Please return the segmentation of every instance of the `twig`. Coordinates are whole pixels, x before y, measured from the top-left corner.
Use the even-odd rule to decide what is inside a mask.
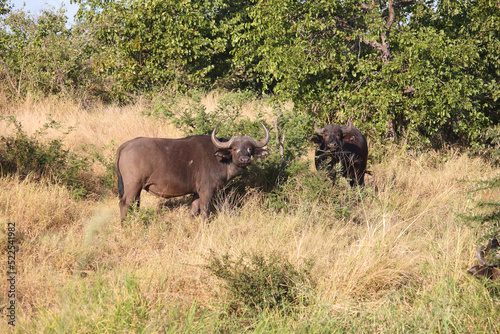
[[[281,142],[279,138],[279,133],[278,120],[282,115],[283,114],[279,113],[276,118],[274,123],[275,127],[276,135],[276,140],[278,144],[280,156],[281,158],[280,171],[278,175],[277,182],[281,179],[284,173],[284,170],[286,166],[286,162],[284,154],[284,144],[286,132],[286,130],[284,130],[282,135]]]

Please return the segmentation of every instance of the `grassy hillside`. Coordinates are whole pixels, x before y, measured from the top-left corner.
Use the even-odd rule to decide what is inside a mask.
[[[483,160],[453,151],[417,153],[392,147],[381,161],[373,162],[365,190],[351,189],[341,182],[336,188],[320,186],[317,191],[311,185],[323,179],[312,168],[302,171],[284,185],[288,200],[278,208],[267,194],[254,189],[243,195],[230,189],[216,200],[214,213],[208,223],[189,217],[189,198],[163,201],[144,193],[141,210],[130,216],[123,229],[120,224],[116,190],[102,183],[113,179],[109,171],[118,144],[137,136],[180,137],[184,134],[165,119],[145,116],[152,107],[148,102],[125,107],[95,106],[85,109],[68,101],[28,99],[17,105],[3,105],[4,115],[14,115],[28,135],[33,134],[51,120],[63,125],[63,129],[48,129],[42,140],[63,137],[63,148],[82,155],[90,144],[104,163],[92,162],[83,177],[91,190],[89,196],[77,197],[66,185],[35,174],[3,176],[0,180],[0,242],[2,249],[7,249],[7,222],[15,222],[18,251],[16,255],[17,276],[16,289],[17,313],[15,332],[32,333],[201,332],[314,333],[351,332],[457,332],[461,333],[500,332],[500,300],[497,287],[469,276],[466,272],[476,261],[478,227],[465,221],[461,216],[475,213],[477,199],[499,199],[500,192],[470,192],[478,181],[498,175],[498,171]],[[270,300],[248,302],[253,290],[262,295],[283,277],[289,302],[270,308]],[[250,104],[243,107],[242,114],[252,117],[260,112],[270,119],[269,106]],[[0,307],[6,316],[8,282],[4,278],[0,282]],[[209,111],[215,109],[216,95],[207,95],[202,101]],[[3,121],[0,125],[0,132],[7,136],[14,130]],[[1,271],[7,272],[7,254],[0,262]],[[0,332],[5,333],[13,328],[1,321]],[[262,274],[267,283],[262,284],[256,279]]]

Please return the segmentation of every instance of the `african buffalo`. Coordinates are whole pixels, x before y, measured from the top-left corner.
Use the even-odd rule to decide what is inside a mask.
[[[491,250],[500,247],[499,243],[497,238],[492,238],[488,243],[486,247],[482,246],[479,249],[477,253],[477,259],[480,264],[472,267],[467,272],[477,277],[484,277],[490,279],[494,281],[500,280],[500,270],[497,263],[492,263],[488,262],[485,258],[485,254]]]
[[[199,135],[176,139],[139,137],[126,142],[118,148],[115,167],[118,178],[118,188],[120,200],[120,210],[122,222],[126,215],[133,201],[140,202],[140,194],[143,189],[154,195],[164,198],[176,197],[189,194],[194,194],[191,206],[191,215],[197,215],[201,213],[203,221],[208,218],[210,211],[210,203],[215,191],[220,188],[228,181],[241,173],[250,163],[251,157],[260,158],[268,156],[268,151],[262,148],[268,143],[270,136],[268,129],[261,123],[265,130],[265,138],[258,142],[249,136],[235,136],[228,140],[218,140],[216,136],[217,124],[211,135]]]
[[[315,132],[320,136],[319,145],[315,153],[315,165],[317,170],[326,169],[329,173],[331,177],[334,181],[336,177],[335,166],[337,163],[341,162],[344,177],[350,179],[351,186],[358,185],[364,185],[364,178],[366,171],[368,152],[367,142],[365,138],[358,129],[352,126],[327,125],[323,128],[319,128],[316,121],[314,125]]]

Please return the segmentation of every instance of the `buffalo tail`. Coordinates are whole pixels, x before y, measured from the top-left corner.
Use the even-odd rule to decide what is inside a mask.
[[[119,160],[120,152],[118,152],[115,164],[115,170],[117,175],[118,183],[118,187],[119,197],[121,200],[124,194],[124,187],[122,177],[119,168]]]

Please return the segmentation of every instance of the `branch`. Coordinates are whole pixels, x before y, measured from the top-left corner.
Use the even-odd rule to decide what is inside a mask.
[[[392,0],[389,0],[388,3],[389,17],[385,25],[384,24],[384,28],[388,30],[392,25],[394,21],[395,15],[395,13]]]
[[[284,143],[285,134],[286,130],[283,134],[282,141],[279,140],[279,133],[278,120],[282,115],[281,113],[277,115],[277,116],[274,123],[276,132],[276,140],[279,146],[279,153],[283,163],[284,159],[284,147],[283,145]]]
[[[1,56],[0,57],[0,61],[2,64],[4,68],[6,75],[7,79],[12,87],[15,93],[19,96],[20,96],[20,92],[17,90],[16,86],[13,81],[9,71],[6,64]]]
[[[382,43],[377,42],[375,41],[371,41],[364,38],[363,39],[363,43],[364,43],[380,51],[381,53],[381,57],[384,64],[387,64],[389,59],[391,56],[389,45],[386,41],[386,34],[385,32],[381,34],[381,37]]]
[[[23,59],[19,76],[18,87],[17,92],[18,96],[20,96],[21,88],[22,78],[24,71],[24,67],[28,52],[29,48],[33,43],[33,41],[31,41],[29,46],[26,50],[24,54]]]
[[[363,42],[368,45],[380,51],[382,60],[384,64],[387,64],[390,57],[391,57],[390,48],[389,44],[386,42],[389,31],[391,27],[394,22],[395,16],[394,6],[392,0],[388,0],[388,4],[389,16],[386,23],[383,27],[385,30],[380,35],[381,43],[375,41],[371,41],[363,38]],[[405,1],[407,0],[402,0]],[[363,3],[362,6],[363,8]]]
[[[283,176],[284,171],[286,166],[286,162],[284,152],[284,146],[286,130],[283,131],[281,142],[279,139],[279,133],[278,120],[282,115],[283,114],[279,113],[276,118],[274,123],[276,132],[276,140],[279,146],[279,151],[281,159],[280,171],[278,175],[277,182],[279,183]]]

